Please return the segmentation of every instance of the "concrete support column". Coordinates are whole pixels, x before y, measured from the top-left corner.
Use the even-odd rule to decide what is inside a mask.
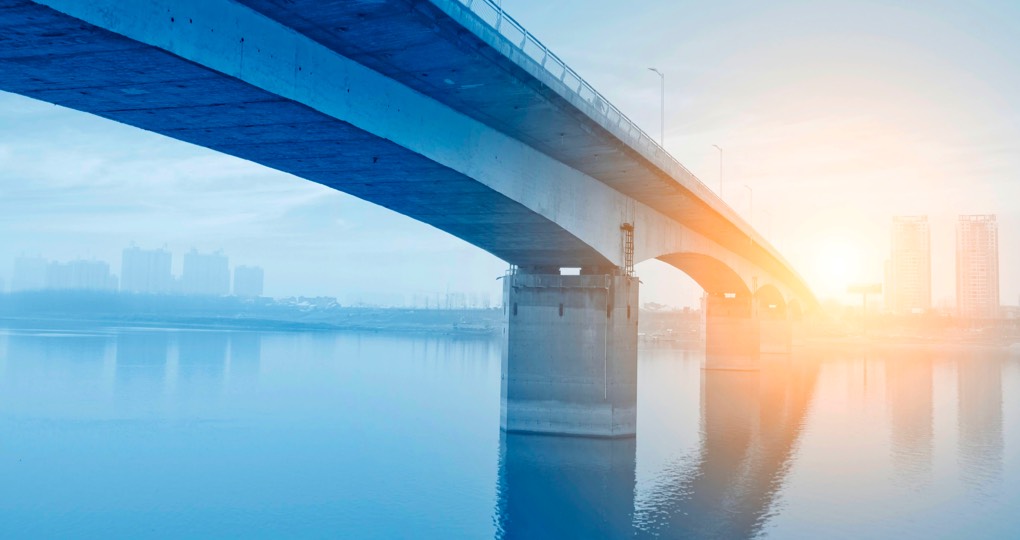
[[[502,355],[501,428],[508,432],[542,433],[599,437],[633,437],[636,432],[638,278],[622,275],[569,275],[516,273],[504,279],[504,300],[507,336]]]
[[[706,326],[705,330],[706,352],[705,369],[723,369],[752,370],[757,369],[760,350],[759,322],[753,315],[751,298],[747,296],[731,296],[711,294],[706,298]]]

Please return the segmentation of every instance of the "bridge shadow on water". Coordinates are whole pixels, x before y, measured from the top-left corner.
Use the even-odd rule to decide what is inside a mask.
[[[763,359],[761,371],[701,370],[700,438],[694,459],[678,461],[661,473],[639,497],[635,475],[637,439],[604,439],[501,433],[496,512],[497,539],[530,538],[751,538],[761,533],[787,474],[814,391],[820,365],[815,360]]]

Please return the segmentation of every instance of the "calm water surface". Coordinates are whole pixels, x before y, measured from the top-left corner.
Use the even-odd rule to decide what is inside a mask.
[[[798,359],[769,359],[760,373],[702,372],[700,351],[649,348],[640,350],[638,438],[618,441],[500,434],[499,425],[499,341],[371,335],[103,328],[0,329],[0,538],[541,538],[546,537],[1019,538],[1020,529],[1020,358],[991,350],[831,352]]]

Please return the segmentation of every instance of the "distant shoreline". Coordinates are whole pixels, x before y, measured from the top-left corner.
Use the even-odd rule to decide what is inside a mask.
[[[502,333],[500,326],[457,325],[441,324],[428,322],[383,324],[355,323],[348,324],[318,321],[292,321],[238,317],[114,317],[98,316],[80,317],[27,315],[29,316],[0,316],[0,328],[21,328],[43,326],[64,328],[82,325],[93,325],[139,328],[162,328],[202,330],[234,330],[288,332],[334,332],[424,335],[440,335],[489,339]]]

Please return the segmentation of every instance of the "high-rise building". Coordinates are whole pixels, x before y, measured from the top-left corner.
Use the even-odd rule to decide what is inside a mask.
[[[185,253],[183,261],[183,270],[181,282],[183,293],[198,295],[228,295],[230,291],[230,275],[228,259],[222,252],[204,254],[192,249],[189,253]]]
[[[137,247],[130,247],[123,250],[121,266],[121,278],[120,289],[126,292],[149,293],[156,293],[163,294],[171,292],[172,284],[171,268],[172,254],[164,249],[144,250]]]
[[[930,231],[927,216],[898,216],[893,218],[891,241],[891,254],[889,262],[887,284],[890,300],[888,308],[895,313],[906,314],[926,311],[931,308],[931,276]]]
[[[111,275],[109,271],[109,265],[104,261],[81,259],[65,263],[55,262],[49,262],[46,271],[46,289],[95,290],[114,290],[118,287],[116,277]]]
[[[11,291],[39,290],[46,288],[46,277],[48,261],[41,257],[20,257],[15,259],[13,276],[11,286]]]
[[[998,317],[999,307],[999,288],[997,224],[995,215],[965,215],[959,217],[956,230],[956,282],[957,312],[960,317],[974,319],[989,319]]]
[[[233,288],[234,295],[240,297],[258,297],[263,294],[264,278],[264,272],[261,267],[253,266],[239,266],[234,269]]]

